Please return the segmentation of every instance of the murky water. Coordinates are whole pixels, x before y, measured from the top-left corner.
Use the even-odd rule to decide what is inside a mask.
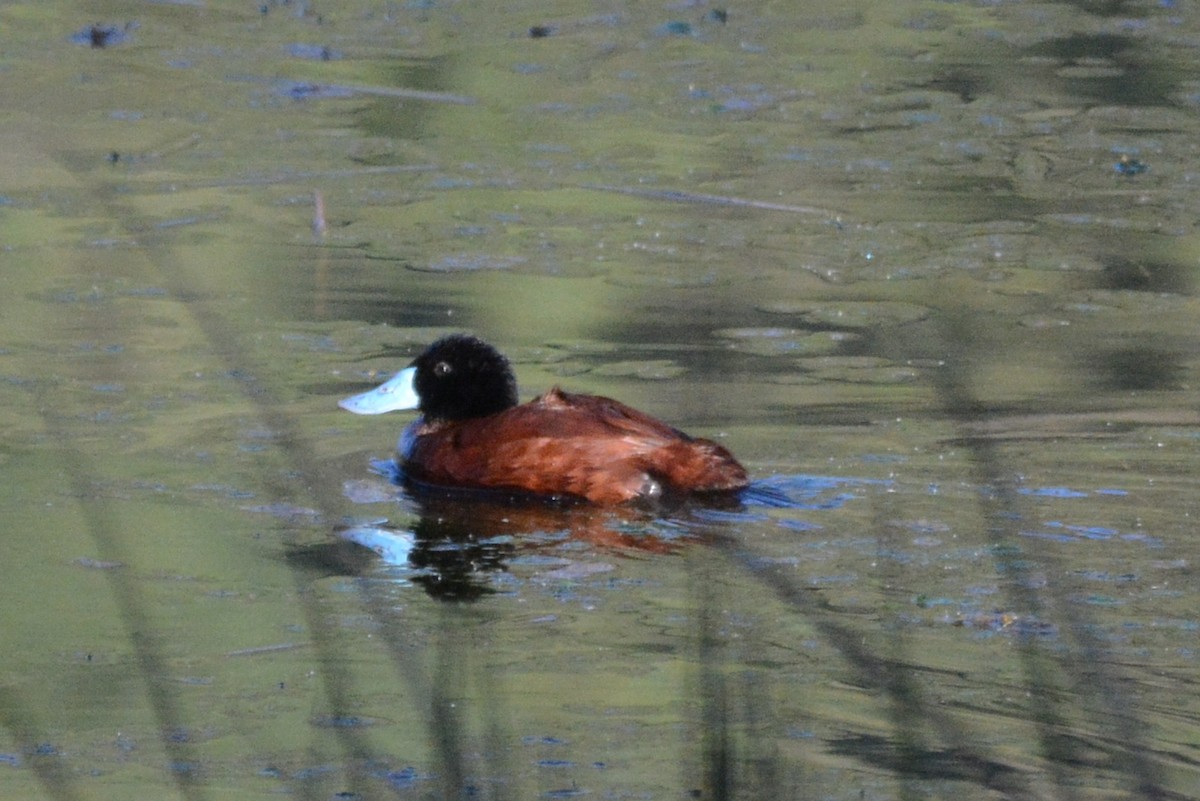
[[[0,303],[5,545],[0,661],[0,794],[7,798],[433,798],[1200,798],[1195,515],[1200,457],[1200,309],[1195,292],[1199,16],[1189,3],[967,3],[519,4],[183,1],[8,4],[0,8]],[[614,396],[734,450],[756,478],[741,508],[644,513],[411,499],[379,473],[406,418],[351,418],[334,402],[401,365],[439,333],[475,331],[512,356],[526,398],[554,385]]]

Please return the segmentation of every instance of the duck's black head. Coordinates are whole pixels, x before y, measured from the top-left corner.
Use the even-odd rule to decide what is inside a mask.
[[[375,389],[339,401],[340,407],[357,414],[375,415],[397,410],[419,409],[429,420],[462,420],[490,415],[515,406],[517,402],[516,382],[508,361],[491,346],[474,337],[459,334],[448,336],[433,343],[409,366]]]
[[[442,338],[431,345],[411,364],[414,369],[413,387],[419,399],[419,409],[429,420],[460,420],[490,415],[518,405],[516,380],[508,360],[490,345],[472,336],[456,334]]]

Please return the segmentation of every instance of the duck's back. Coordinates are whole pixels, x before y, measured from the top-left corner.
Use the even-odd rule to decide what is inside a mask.
[[[736,491],[747,485],[746,471],[725,448],[709,440],[694,438],[645,414],[609,398],[563,392],[555,388],[534,401],[487,417],[428,425],[418,433],[405,468],[419,481],[449,486],[504,489],[546,495],[580,496],[598,504],[614,504],[654,496]]]

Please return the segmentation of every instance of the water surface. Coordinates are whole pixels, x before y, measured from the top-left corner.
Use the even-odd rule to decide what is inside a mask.
[[[144,2],[10,3],[1,8],[0,380],[7,553],[0,638],[0,793],[19,798],[237,797],[726,798],[1197,798],[1195,504],[1199,425],[1195,216],[1198,17],[1187,3],[971,3],[509,4]],[[525,398],[555,385],[613,396],[733,449],[756,479],[741,508],[640,512],[417,500],[376,472],[407,418],[351,418],[334,403],[396,369],[442,332],[481,334],[512,356]]]

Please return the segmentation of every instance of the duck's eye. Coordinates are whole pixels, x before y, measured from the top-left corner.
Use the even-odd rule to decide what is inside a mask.
[[[448,362],[442,361],[435,364],[433,370],[434,375],[438,377],[443,377],[450,374],[453,371],[451,366]]]

